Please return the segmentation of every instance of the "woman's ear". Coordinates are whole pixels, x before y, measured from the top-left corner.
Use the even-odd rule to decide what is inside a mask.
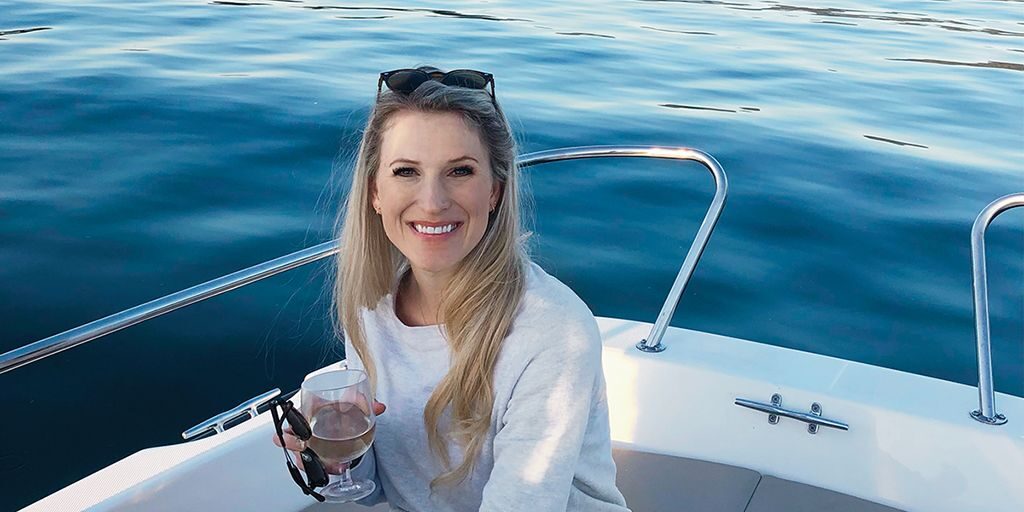
[[[380,201],[378,196],[376,184],[375,180],[371,179],[368,187],[371,200],[371,204],[375,211],[376,210],[379,215],[380,212]]]
[[[492,212],[494,211],[500,198],[502,193],[502,189],[503,185],[499,182],[496,179],[493,184],[490,199],[490,208]]]

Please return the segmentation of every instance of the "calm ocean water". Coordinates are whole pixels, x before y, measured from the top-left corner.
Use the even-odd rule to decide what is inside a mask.
[[[526,151],[590,144],[672,144],[699,147],[718,157],[731,178],[729,202],[673,324],[972,384],[976,384],[968,233],[975,215],[993,198],[1024,190],[1024,3],[1017,1],[834,1],[809,4],[745,0],[711,1],[389,3],[304,0],[241,2],[0,1],[0,352],[174,291],[325,240],[344,171],[374,95],[378,71],[421,64],[489,70]],[[271,387],[294,388],[305,373],[332,359],[321,267],[291,272],[0,376],[6,419],[0,426],[0,509],[17,508],[144,447],[178,442],[182,429]],[[597,314],[653,321],[712,193],[712,185],[698,166],[625,160],[551,165],[528,171],[535,198],[536,260],[574,288]],[[1024,210],[1001,215],[988,236],[996,388],[1024,397]]]

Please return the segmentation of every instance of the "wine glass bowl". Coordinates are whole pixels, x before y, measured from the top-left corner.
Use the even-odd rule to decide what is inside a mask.
[[[372,406],[373,402],[367,373],[356,369],[341,369],[313,375],[303,382],[300,393],[300,411],[309,423],[313,434],[307,444],[320,458],[332,481],[319,492],[330,502],[348,502],[360,499],[373,492],[375,485],[370,480],[353,481],[349,472],[349,464],[369,450],[374,436],[376,420]]]

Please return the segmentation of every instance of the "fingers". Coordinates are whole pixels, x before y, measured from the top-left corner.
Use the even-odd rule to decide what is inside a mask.
[[[286,448],[292,452],[289,455],[292,461],[300,471],[305,471],[302,459],[297,453],[305,448],[305,442],[304,442],[296,437],[291,433],[290,429],[286,428],[284,436]],[[280,448],[281,445],[280,437],[274,433],[272,439],[273,443]]]
[[[370,408],[367,406],[366,397],[362,395],[359,395],[354,402],[346,402],[341,406],[343,411],[352,406],[358,407],[364,414],[369,414]],[[372,409],[375,416],[382,414],[386,409],[386,405],[375,400],[374,399]]]
[[[284,438],[285,443],[284,447],[289,450],[297,452],[305,449],[306,443],[295,436],[293,434],[290,429],[285,429]],[[280,447],[281,445],[280,437],[275,433],[272,440],[276,446]]]
[[[293,435],[289,434],[284,435],[285,443],[285,447],[289,450],[298,452],[304,450],[306,447],[306,443]]]
[[[348,407],[354,406],[359,408],[365,416],[370,413],[370,408],[368,405],[368,397],[360,393],[354,397],[354,401],[349,402]]]

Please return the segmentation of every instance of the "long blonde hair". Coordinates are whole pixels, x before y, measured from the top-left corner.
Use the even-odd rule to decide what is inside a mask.
[[[437,113],[452,112],[460,114],[469,127],[475,127],[489,155],[493,176],[501,186],[501,195],[481,240],[458,265],[455,275],[443,290],[438,314],[451,351],[451,365],[425,405],[423,418],[430,447],[446,471],[431,482],[431,490],[440,485],[453,485],[465,479],[475,465],[490,425],[494,401],[493,370],[504,339],[508,334],[523,295],[527,255],[523,233],[515,140],[503,112],[487,93],[428,81],[407,95],[385,92],[377,99],[363,134],[348,196],[338,227],[341,249],[338,255],[333,297],[336,329],[342,329],[367,370],[372,383],[376,383],[376,368],[358,315],[362,308],[372,309],[392,290],[397,276],[408,266],[408,261],[390,242],[371,204],[370,186],[379,167],[383,134],[395,114],[402,111]],[[463,448],[464,458],[454,467],[446,446],[449,439]],[[443,426],[444,411],[450,411],[450,422]]]

